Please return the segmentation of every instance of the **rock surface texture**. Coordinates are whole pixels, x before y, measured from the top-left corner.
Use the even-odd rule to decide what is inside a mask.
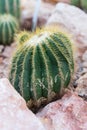
[[[46,128],[48,130],[87,130],[87,103],[81,99],[81,98],[76,95],[78,94],[69,93],[67,94],[60,100],[49,104],[44,108],[37,114],[37,117],[40,118],[40,119]]]
[[[87,102],[85,102],[82,98],[78,97],[76,93],[70,92],[69,92],[61,99],[57,101],[53,102],[49,104],[44,108],[42,109],[35,115],[28,109],[24,100],[14,89],[10,84],[8,80],[4,78],[2,79],[0,79],[0,130],[39,130],[87,130]]]
[[[36,130],[34,129],[39,130],[46,130],[43,127],[43,126],[39,120],[26,106],[26,104],[24,100],[14,89],[10,84],[8,80],[6,79],[0,79],[0,130]]]
[[[55,9],[54,9],[52,14],[48,20],[47,23],[47,25],[52,24],[58,24],[62,26],[63,28],[65,27],[69,32],[69,33],[73,34],[73,39],[77,42],[75,43],[79,43],[77,45],[81,53],[85,52],[83,51],[87,49],[87,14],[85,12],[78,8],[77,7],[62,3],[58,3],[60,4],[57,4]]]
[[[83,97],[87,100],[87,73],[85,74],[78,79],[76,83],[77,83],[77,86],[76,91],[78,94],[79,95]]]
[[[10,65],[11,59],[14,54],[16,47],[16,43],[14,43],[10,46],[5,46],[1,45],[0,48],[0,78],[4,78],[2,77],[7,78],[8,78],[8,76]]]
[[[83,67],[87,70],[87,50],[86,50],[82,57],[82,61]],[[86,72],[87,72],[87,71],[86,71]]]

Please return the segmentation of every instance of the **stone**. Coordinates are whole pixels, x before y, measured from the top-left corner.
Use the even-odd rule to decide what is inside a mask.
[[[87,60],[86,62],[82,62],[84,63],[82,64],[84,68],[87,68]]]
[[[11,63],[10,65],[12,59],[12,55],[13,56],[16,49],[16,43],[15,42],[9,46],[5,46],[3,50],[0,55],[0,78],[5,78],[3,77],[7,78],[8,76],[9,71],[10,67]]]
[[[52,13],[52,14],[49,18],[46,25],[52,25],[56,24],[63,27],[64,28],[72,35],[72,39],[76,42],[75,43],[77,46],[81,56],[86,49],[87,51],[87,14],[83,11],[77,7],[67,4],[63,3],[58,3]]]
[[[87,73],[87,68],[83,68],[83,69],[82,73],[85,74]]]
[[[85,51],[84,54],[82,55],[82,65],[83,65],[84,70],[86,70],[87,73],[87,50]],[[84,72],[85,72],[85,71]]]
[[[13,45],[9,46],[7,46],[5,47],[3,53],[2,51],[2,56],[5,58],[9,58],[9,55],[11,58],[11,56],[15,50],[16,46],[16,43],[13,43]],[[14,48],[13,46],[14,45]]]
[[[0,57],[0,64],[4,63],[3,62],[3,57]]]
[[[42,124],[38,118],[27,108],[26,103],[24,100],[16,91],[11,85],[7,79],[3,78],[4,79],[0,79],[0,130],[36,130],[34,129],[39,130],[45,130]]]
[[[39,112],[37,113],[37,117],[41,120],[44,125],[46,129],[47,130],[87,130],[87,102],[86,102],[75,93],[71,92],[68,92],[63,98],[57,101],[53,102],[49,104]]]
[[[59,2],[70,3],[70,0],[42,0],[45,2],[54,3],[55,4]]]
[[[21,0],[21,22],[22,28],[24,28],[30,30],[32,27],[32,19],[34,15],[35,10],[37,3],[37,1],[35,0]],[[47,20],[51,14],[54,8],[54,5],[50,4],[51,3],[46,3],[42,1],[41,2],[41,3],[38,16],[37,26],[41,27],[43,25],[47,22]]]
[[[1,53],[4,49],[4,46],[2,45],[0,45],[0,55]]]
[[[82,60],[86,62],[87,62],[87,50],[86,50],[82,57]]]
[[[76,81],[77,85],[77,87],[75,91],[77,92],[79,96],[84,97],[86,100],[87,98],[87,72]]]

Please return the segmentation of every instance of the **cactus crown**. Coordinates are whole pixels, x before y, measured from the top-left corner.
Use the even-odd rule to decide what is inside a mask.
[[[61,93],[63,89],[67,87],[70,82],[72,75],[74,71],[74,65],[72,49],[70,40],[62,33],[57,31],[56,29],[52,30],[53,29],[45,29],[43,30],[39,30],[38,32],[36,31],[33,37],[31,33],[31,38],[28,40],[18,49],[13,58],[9,78],[11,82],[16,89],[24,98],[26,100],[29,107],[29,108],[32,107],[32,104],[37,107],[41,105],[43,102],[47,103],[53,100],[53,98],[57,96]]]
[[[4,45],[7,45],[11,44],[12,40],[13,42],[14,36],[14,35],[17,31],[19,27],[19,26],[15,18],[12,16],[8,14],[3,14],[5,15],[1,15],[0,18],[0,43]]]

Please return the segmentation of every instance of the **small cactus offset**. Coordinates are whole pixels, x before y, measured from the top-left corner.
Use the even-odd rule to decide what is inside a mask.
[[[35,106],[35,108],[41,106],[41,104],[46,103],[48,103],[54,99],[54,97],[57,97],[62,91],[62,90],[68,86],[72,77],[72,75],[74,71],[74,67],[73,54],[70,40],[62,33],[61,32],[57,32],[57,30],[55,30],[45,29],[34,33],[34,36],[31,35],[31,38],[25,40],[27,41],[19,48],[17,50],[13,58],[10,72],[9,77],[10,80],[12,84],[15,88],[24,98],[27,102],[28,107],[30,108],[33,106]],[[20,37],[20,44],[22,39]]]
[[[0,44],[6,45],[10,45],[14,38],[14,34],[18,31],[19,26],[15,18],[12,16],[8,14],[3,14],[5,15],[1,15],[0,18]]]
[[[12,15],[19,19],[20,19],[20,0],[0,0],[0,14],[2,14],[7,13]]]
[[[17,44],[19,47],[23,46],[26,41],[29,40],[30,37],[29,32],[25,31],[22,31],[22,32],[16,35],[16,39],[15,40],[17,39]]]

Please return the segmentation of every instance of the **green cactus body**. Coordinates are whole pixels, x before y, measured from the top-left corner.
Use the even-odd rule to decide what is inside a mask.
[[[87,0],[81,0],[81,6],[83,10],[87,11]]]
[[[32,105],[38,107],[45,102],[47,103],[53,100],[53,98],[57,96],[61,93],[63,89],[67,87],[70,82],[72,75],[74,71],[74,66],[73,55],[72,50],[71,43],[69,40],[63,33],[55,31],[50,32],[50,30],[45,31],[45,30],[38,33],[37,33],[29,39],[27,39],[24,45],[17,49],[17,51],[14,56],[13,59],[11,68],[9,78],[12,84],[15,88],[24,98],[26,100],[29,107],[30,109]]]
[[[71,4],[81,8],[82,9],[86,11],[87,11],[87,0],[71,0]]]
[[[80,7],[80,0],[71,0],[71,4],[76,6]]]
[[[0,0],[0,14],[8,13],[18,18],[19,20],[20,16],[20,0]]]
[[[4,14],[5,15],[1,15],[0,18],[0,44],[6,45],[10,45],[14,38],[14,35],[17,31],[19,27],[17,22],[15,18],[14,17],[10,15]]]

